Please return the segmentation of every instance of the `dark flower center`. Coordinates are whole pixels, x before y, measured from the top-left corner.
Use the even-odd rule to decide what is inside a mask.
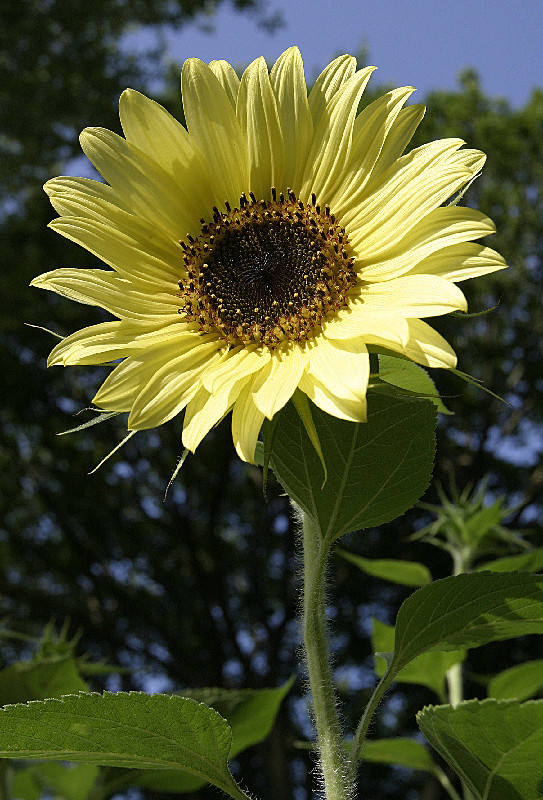
[[[290,190],[286,198],[272,190],[273,201],[257,201],[254,195],[240,197],[240,207],[233,210],[225,203],[226,214],[214,209],[213,222],[202,221],[202,232],[196,240],[189,236],[183,245],[186,276],[179,283],[182,299],[180,312],[207,332],[217,331],[232,345],[255,342],[272,347],[286,339],[301,341],[311,336],[321,325],[326,315],[347,305],[347,292],[357,281],[344,228],[338,225],[328,207],[321,211],[313,194],[311,204],[303,204]]]

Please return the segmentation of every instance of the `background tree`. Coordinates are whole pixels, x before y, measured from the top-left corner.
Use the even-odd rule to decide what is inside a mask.
[[[96,687],[171,690],[208,685],[266,687],[282,682],[295,670],[298,641],[295,534],[278,487],[270,483],[268,504],[263,503],[261,471],[241,463],[233,452],[227,422],[214,431],[187,462],[163,504],[163,493],[182,449],[178,422],[134,438],[93,477],[86,474],[125,436],[125,422],[121,418],[64,438],[56,434],[83,421],[71,416],[86,406],[104,376],[101,369],[44,370],[52,337],[23,323],[33,323],[63,334],[103,319],[99,311],[27,288],[32,276],[60,266],[94,266],[94,258],[45,228],[53,214],[38,184],[60,171],[57,164],[78,154],[77,134],[84,126],[99,124],[118,130],[116,100],[126,84],[142,89],[157,61],[134,62],[120,50],[120,38],[130,23],[183,24],[202,4],[145,0],[135,3],[28,2],[2,8],[0,102],[4,217],[0,231],[2,309],[0,499],[0,612],[10,626],[37,634],[48,621],[70,619],[70,631],[82,631],[80,650],[129,668],[129,672],[96,680]],[[490,244],[505,255],[513,268],[465,286],[472,312],[500,305],[488,315],[473,319],[443,318],[436,323],[458,352],[460,367],[512,404],[507,406],[445,372],[433,375],[455,416],[441,418],[436,478],[446,485],[453,477],[460,488],[489,476],[488,493],[519,507],[508,522],[513,528],[541,526],[542,407],[537,401],[543,386],[541,283],[543,264],[543,94],[537,91],[523,110],[483,96],[474,72],[463,75],[458,91],[430,95],[427,114],[413,145],[444,136],[460,136],[489,155],[488,165],[463,201],[493,216],[499,232]],[[373,680],[368,618],[373,614],[390,623],[407,592],[361,576],[351,565],[338,561],[331,597],[337,672],[343,694],[358,712]],[[310,735],[299,682],[266,743],[242,756],[244,781],[260,798],[302,798],[312,759],[293,742]],[[449,573],[447,556],[406,538],[430,519],[419,509],[396,523],[342,540],[342,546],[370,557],[416,558],[430,564],[435,577]],[[387,697],[374,734],[391,735],[414,727],[413,710],[435,700],[424,688],[403,687]],[[411,794],[425,800],[440,797],[439,786],[396,770],[367,765],[377,800]],[[477,651],[470,662],[473,693],[481,691],[476,677],[492,671],[497,658],[510,663],[539,654],[540,642],[530,638],[511,649],[497,643]],[[177,71],[159,99],[180,115]],[[26,652],[8,639],[1,653],[6,663]],[[238,8],[254,8],[255,2],[238,0]]]

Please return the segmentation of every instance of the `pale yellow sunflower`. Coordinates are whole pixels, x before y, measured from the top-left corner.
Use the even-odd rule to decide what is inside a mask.
[[[130,89],[120,98],[120,117],[125,138],[100,128],[88,128],[80,135],[83,151],[108,183],[63,177],[44,186],[60,216],[50,227],[94,253],[112,269],[58,269],[37,277],[32,284],[107,310],[117,319],[80,330],[61,341],[52,351],[48,364],[102,364],[120,359],[95,396],[94,403],[102,409],[129,413],[129,431],[158,427],[184,410],[183,443],[192,452],[214,425],[231,410],[233,439],[240,458],[252,462],[263,419],[271,419],[299,389],[328,414],[358,422],[365,421],[369,367],[368,344],[394,351],[424,366],[450,368],[457,364],[453,349],[422,319],[466,308],[466,301],[456,282],[505,267],[496,251],[472,242],[495,231],[490,218],[470,208],[442,205],[480,172],[486,156],[455,138],[436,141],[402,155],[425,111],[420,104],[403,108],[414,88],[394,89],[356,113],[373,66],[357,71],[354,57],[341,55],[325,68],[308,95],[300,53],[294,46],[281,55],[269,73],[264,58],[255,59],[240,78],[226,61],[187,60],[181,74],[186,129],[156,102]]]

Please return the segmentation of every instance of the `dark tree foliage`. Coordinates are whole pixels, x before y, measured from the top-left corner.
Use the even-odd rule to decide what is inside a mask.
[[[93,257],[45,228],[53,214],[37,184],[53,174],[53,164],[77,152],[76,134],[85,125],[103,124],[117,129],[116,100],[125,83],[145,79],[140,67],[118,52],[118,39],[130,21],[182,23],[201,6],[195,2],[28,2],[8,5],[10,17],[2,20],[1,91],[3,183],[7,197],[26,188],[0,229],[2,347],[0,486],[0,613],[10,627],[38,634],[46,622],[70,620],[70,632],[82,631],[80,651],[130,669],[113,678],[96,679],[95,687],[179,690],[188,686],[275,686],[296,671],[299,640],[296,533],[289,521],[286,501],[272,480],[265,504],[260,470],[241,464],[233,452],[228,420],[211,433],[185,466],[163,503],[164,490],[182,450],[180,421],[136,436],[92,477],[86,474],[126,435],[122,418],[65,437],[56,435],[90,417],[73,415],[86,407],[106,371],[99,368],[44,369],[53,340],[47,332],[24,326],[27,322],[65,334],[103,319],[100,312],[27,287],[33,275],[60,266],[96,266]],[[512,269],[466,286],[472,312],[500,305],[488,315],[471,319],[447,318],[435,323],[457,349],[460,367],[510,402],[508,406],[444,372],[434,376],[456,416],[443,418],[439,434],[436,477],[446,485],[453,475],[460,488],[489,474],[489,492],[505,494],[510,505],[521,504],[509,523],[514,527],[541,526],[542,373],[543,167],[543,94],[537,91],[524,109],[516,110],[482,95],[475,74],[466,73],[457,92],[433,94],[428,100],[429,110],[414,144],[445,136],[459,136],[488,153],[489,163],[464,200],[494,217],[499,233],[488,242],[506,256]],[[398,604],[408,593],[362,577],[343,561],[334,566],[330,591],[333,645],[342,696],[352,708],[345,722],[351,727],[369,693],[372,680],[369,619],[372,614],[392,623]],[[308,787],[311,758],[293,744],[310,734],[300,680],[268,741],[239,758],[245,786],[264,800],[293,798],[295,787]],[[426,559],[437,578],[451,569],[445,555],[408,541],[406,536],[429,520],[417,509],[394,524],[343,539],[341,545],[368,556]],[[376,800],[443,798],[438,786],[405,772],[370,766],[363,772]],[[435,698],[421,688],[404,687],[388,697],[371,733],[388,737],[414,728],[414,711]],[[469,664],[475,676],[538,653],[539,643],[532,638],[507,648],[498,644],[483,648]],[[166,105],[179,112],[178,87],[165,95]],[[14,645],[5,645],[4,660],[21,655]],[[197,797],[216,797],[215,791],[202,791]],[[473,694],[482,687],[473,679]]]

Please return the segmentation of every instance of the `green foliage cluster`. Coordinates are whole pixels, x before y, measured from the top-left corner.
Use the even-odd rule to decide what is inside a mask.
[[[75,681],[90,679],[93,689],[185,691],[187,687],[223,686],[236,693],[241,685],[260,692],[285,684],[293,670],[298,643],[295,535],[280,487],[270,477],[267,506],[263,507],[261,471],[241,466],[233,453],[228,428],[220,426],[186,462],[165,503],[161,497],[182,449],[175,420],[161,431],[137,436],[93,478],[85,476],[124,435],[124,421],[114,419],[69,438],[56,435],[84,418],[71,416],[86,407],[102,376],[100,369],[44,370],[51,337],[22,324],[22,320],[65,334],[102,319],[98,311],[27,289],[31,277],[58,266],[95,266],[92,257],[46,230],[52,214],[39,185],[78,151],[77,132],[91,123],[117,128],[116,98],[127,84],[142,89],[156,62],[132,62],[119,48],[119,36],[134,22],[156,23],[188,20],[198,4],[143,0],[139,3],[26,2],[2,6],[0,22],[0,160],[4,202],[0,238],[1,345],[0,556],[0,615],[33,636],[51,620],[70,620],[70,630],[82,632],[80,648],[92,658],[131,668],[114,674],[86,669],[72,654],[63,656],[60,684],[56,667],[44,666],[35,690],[34,666],[15,667],[29,655],[25,640],[5,639],[1,650],[7,672],[2,702],[20,702],[80,690]],[[543,93],[539,92],[520,110],[484,96],[473,73],[465,73],[456,92],[433,93],[415,145],[442,136],[459,136],[488,153],[488,164],[463,201],[493,216],[499,233],[489,243],[505,255],[512,268],[466,286],[471,312],[499,306],[483,317],[439,319],[436,326],[455,345],[461,368],[508,401],[509,406],[446,373],[433,374],[450,415],[440,414],[435,477],[444,485],[476,486],[488,475],[483,506],[504,497],[500,510],[514,509],[498,522],[519,535],[496,550],[510,570],[541,570],[542,451],[543,327],[541,288],[543,277]],[[424,562],[438,580],[450,572],[450,549],[432,546],[426,537],[439,498],[431,488],[427,506],[383,527],[383,517],[355,523],[377,525],[365,537],[346,536],[340,543],[351,555],[337,559],[332,590],[337,675],[343,699],[350,700],[347,725],[353,731],[374,679],[373,650],[364,620],[375,613],[390,623],[411,585],[441,592],[442,583],[429,584],[421,569],[386,587],[378,578],[390,578],[390,562]],[[444,655],[432,650],[404,664],[374,721],[361,776],[376,800],[403,796],[408,784],[445,798],[450,774],[434,762],[418,741],[403,738],[423,704],[442,700],[447,681],[436,667],[432,683],[402,680],[417,670],[417,659]],[[541,703],[522,703],[542,693],[538,670],[543,654],[539,637],[529,636],[506,645],[486,632],[485,646],[465,652],[468,697],[489,695],[484,714],[519,719],[519,743],[532,763]],[[296,697],[279,709],[269,738],[249,751],[239,750],[233,768],[243,767],[244,786],[262,798],[292,798],[294,789],[310,785],[311,755],[294,743],[311,737]],[[37,798],[43,787],[60,796],[81,798],[97,784],[97,766],[88,763],[69,771],[59,764],[40,764],[18,770],[21,797]],[[446,761],[453,765],[462,757],[457,743],[451,751],[451,727],[464,734],[472,723],[471,706],[461,712],[426,709],[419,718],[422,730]],[[496,771],[490,747],[477,774],[461,774],[476,795],[489,773],[510,781],[507,765]],[[400,365],[381,364],[383,380],[410,392],[412,376],[400,376]],[[178,76],[160,99],[179,115]],[[123,769],[107,774],[121,792],[127,784]],[[517,545],[525,527],[534,528],[533,545]],[[419,768],[415,775],[388,769],[390,763]],[[312,452],[312,469],[322,485],[321,460]],[[396,402],[382,386],[375,403]],[[156,799],[165,788],[155,783],[145,794]],[[370,579],[348,563],[358,557]],[[473,566],[490,565],[482,549]],[[426,533],[409,542],[414,526]],[[428,397],[434,389],[418,387],[419,396]],[[214,791],[202,789],[197,797],[215,797]],[[223,705],[219,712],[235,727]]]

